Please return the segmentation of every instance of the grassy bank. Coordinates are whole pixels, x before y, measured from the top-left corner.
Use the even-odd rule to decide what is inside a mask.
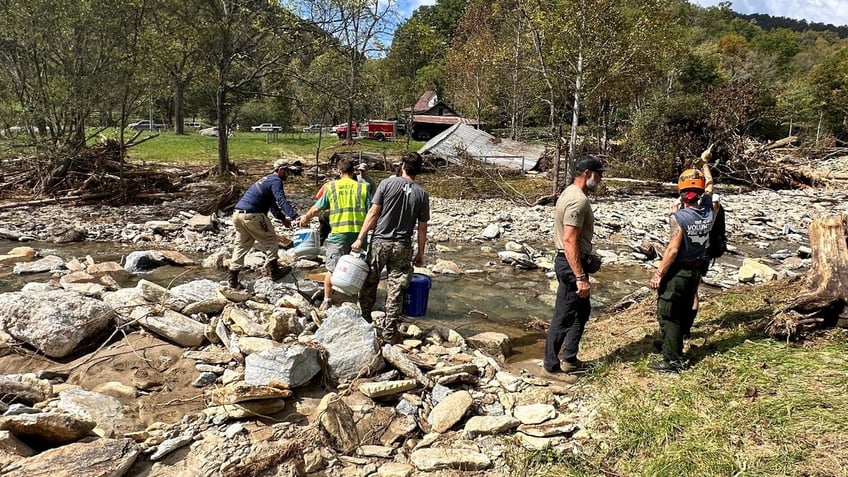
[[[272,162],[281,158],[313,163],[318,146],[319,134],[299,133],[283,133],[272,137],[265,133],[236,132],[228,141],[230,160],[238,165],[247,162]],[[154,162],[183,162],[213,166],[217,163],[217,138],[202,136],[195,132],[184,135],[176,135],[169,132],[164,132],[153,139],[133,147],[128,152],[130,160]],[[342,145],[335,135],[322,135],[319,159],[325,161],[334,151],[364,151],[398,156],[407,150],[407,144],[404,137],[397,141],[387,141],[361,140],[353,145]],[[412,140],[409,144],[409,150],[418,150],[424,143]]]
[[[583,444],[591,451],[589,456],[562,455],[552,451],[519,452],[511,475],[730,476],[848,476],[848,440],[843,431],[848,428],[848,377],[846,333],[840,329],[823,332],[801,344],[776,341],[764,336],[762,330],[773,309],[799,286],[783,282],[712,297],[699,316],[689,352],[694,367],[678,375],[655,374],[646,367],[647,361],[658,358],[647,334],[656,329],[651,304],[589,324],[584,349],[593,351],[600,366],[584,382],[581,391],[593,401],[599,414],[590,428],[593,438]]]
[[[490,170],[479,169],[449,168],[430,174],[422,174],[418,179],[433,197],[469,199],[509,197],[532,203],[541,195],[549,193],[549,182],[543,177],[526,178],[521,175],[502,175]],[[292,161],[299,160],[306,164],[314,164],[318,141],[318,134],[290,133],[280,134],[273,138],[264,133],[237,133],[229,139],[230,160],[240,169],[248,172],[248,176],[244,178],[247,184],[257,175],[267,173],[267,168],[273,161],[282,158]],[[128,152],[129,159],[134,162],[177,163],[214,167],[217,163],[217,138],[203,137],[196,133],[181,136],[166,132],[153,139],[133,147]],[[351,145],[345,145],[333,135],[326,135],[321,138],[319,162],[324,163],[334,152],[364,152],[386,156],[391,160],[395,160],[407,150],[417,151],[425,142],[411,141],[407,144],[405,136],[396,141],[361,140]],[[312,194],[315,188],[314,178],[291,178],[287,191]],[[391,173],[384,171],[371,171],[377,181],[386,177]]]

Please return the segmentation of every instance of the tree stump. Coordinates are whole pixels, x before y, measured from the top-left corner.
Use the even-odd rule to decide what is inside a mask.
[[[848,302],[848,215],[837,215],[815,220],[809,226],[810,245],[812,250],[810,273],[807,280],[807,290],[803,291],[782,310],[770,323],[767,330],[773,336],[795,337],[803,329],[833,326],[837,325],[848,326],[848,312],[845,307]]]

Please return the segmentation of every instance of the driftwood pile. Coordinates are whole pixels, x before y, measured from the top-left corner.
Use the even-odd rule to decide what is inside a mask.
[[[116,205],[158,200],[177,197],[184,186],[212,173],[214,169],[205,170],[198,173],[171,167],[166,168],[159,165],[133,164],[125,161],[126,146],[122,148],[120,142],[112,139],[105,139],[101,142],[72,151],[24,157],[5,162],[0,180],[0,199],[27,198],[24,202],[3,205],[3,209],[20,205],[37,205],[61,202],[77,202],[96,200]]]
[[[778,141],[763,144],[749,137],[735,136],[724,144],[724,151],[719,151],[726,160],[716,163],[716,172],[727,182],[766,188],[774,190],[799,189],[819,185],[820,181],[810,169],[802,166],[809,154],[818,154],[814,151],[792,147],[798,138],[793,135]]]

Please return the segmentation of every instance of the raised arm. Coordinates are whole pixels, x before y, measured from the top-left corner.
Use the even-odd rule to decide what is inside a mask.
[[[713,193],[713,179],[710,166],[708,163],[705,163],[702,168],[702,171],[705,177],[705,193],[712,195]]]

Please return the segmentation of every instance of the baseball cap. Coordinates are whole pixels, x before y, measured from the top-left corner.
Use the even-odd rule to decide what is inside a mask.
[[[368,168],[368,167],[367,163],[363,163],[365,162],[361,163],[357,166],[357,170],[367,170]]]
[[[277,159],[274,163],[274,170],[277,171],[281,169],[287,169],[291,171],[300,171],[300,164],[296,161],[292,163],[287,160],[289,159]]]
[[[580,173],[587,170],[595,172],[602,173],[606,170],[602,162],[597,158],[593,156],[585,156],[578,161],[576,165],[576,172]]]

